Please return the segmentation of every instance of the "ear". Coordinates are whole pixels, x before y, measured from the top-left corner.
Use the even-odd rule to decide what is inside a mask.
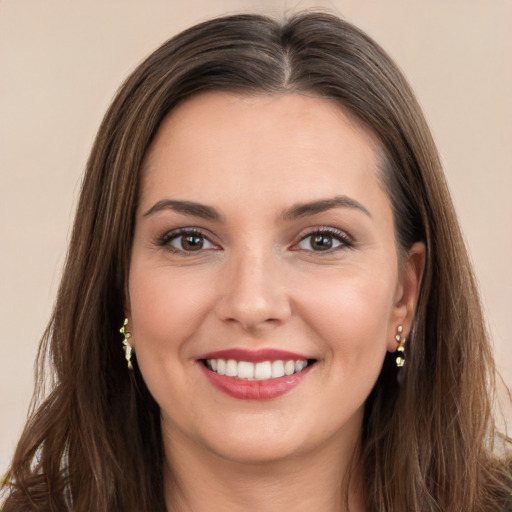
[[[400,266],[399,273],[399,278],[396,292],[394,305],[390,321],[388,336],[388,351],[393,352],[398,348],[395,338],[399,324],[403,326],[403,336],[407,337],[410,333],[412,327],[422,281],[425,266],[426,254],[426,249],[423,242],[416,242],[411,248]]]

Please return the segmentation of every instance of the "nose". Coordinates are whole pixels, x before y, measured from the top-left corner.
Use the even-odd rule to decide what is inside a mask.
[[[221,321],[241,326],[244,330],[250,331],[281,324],[291,315],[291,306],[284,281],[282,265],[278,257],[269,251],[265,253],[261,250],[256,253],[249,254],[245,253],[233,257],[228,269],[217,304],[217,314]]]

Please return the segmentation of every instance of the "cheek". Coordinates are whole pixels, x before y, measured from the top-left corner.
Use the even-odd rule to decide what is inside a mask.
[[[339,284],[327,283],[320,288],[315,300],[310,300],[308,308],[309,312],[308,320],[313,327],[323,346],[327,358],[325,364],[327,371],[322,374],[324,388],[332,391],[329,395],[332,403],[339,403],[338,414],[344,422],[346,414],[362,407],[374,386],[381,371],[387,348],[388,329],[393,301],[393,288],[390,280],[383,280],[376,276],[371,280],[367,274],[364,280],[360,275],[340,280]]]
[[[159,351],[172,349],[179,350],[181,343],[190,337],[201,322],[205,309],[205,304],[210,300],[208,292],[196,270],[194,274],[187,272],[171,272],[161,268],[149,269],[139,268],[136,263],[131,268],[129,286],[134,346],[137,351],[144,351],[148,348]]]
[[[315,294],[303,294],[302,315],[312,327],[333,357],[340,357],[349,364],[359,363],[364,359],[374,359],[374,355],[381,363],[386,349],[396,281],[393,279],[394,273],[384,272],[367,272],[363,275],[359,273],[348,274],[326,280],[322,283],[317,283]]]
[[[195,361],[191,356],[193,344],[188,343],[202,322],[205,309],[204,303],[209,300],[208,293],[201,284],[202,281],[196,271],[196,279],[192,279],[186,272],[171,272],[168,268],[144,266],[138,267],[136,260],[132,265],[129,284],[132,332],[132,338],[138,365],[148,388],[156,401],[163,410],[173,410],[177,415],[186,414],[190,404],[179,399],[192,384],[187,370]]]

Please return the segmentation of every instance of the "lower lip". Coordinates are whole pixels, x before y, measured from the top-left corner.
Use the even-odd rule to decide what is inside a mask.
[[[308,374],[312,366],[308,366],[300,372],[287,376],[261,381],[248,381],[222,375],[216,373],[207,369],[202,363],[199,363],[201,368],[205,375],[213,386],[220,391],[233,398],[244,400],[270,400],[282,396],[290,391],[300,384]]]

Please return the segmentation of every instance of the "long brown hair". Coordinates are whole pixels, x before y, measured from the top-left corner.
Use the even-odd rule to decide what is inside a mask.
[[[144,384],[135,360],[133,374],[124,365],[119,329],[123,318],[123,306],[143,158],[164,117],[180,102],[202,91],[230,91],[242,94],[305,92],[328,99],[359,118],[380,140],[383,183],[392,202],[398,247],[404,251],[421,239],[427,247],[427,260],[413,331],[407,344],[407,362],[397,384],[397,370],[388,356],[375,387],[367,401],[363,431],[364,492],[368,511],[502,511],[512,487],[506,463],[493,455],[494,426],[491,405],[495,371],[475,282],[434,142],[417,101],[399,69],[376,43],[352,25],[326,13],[301,13],[281,23],[261,15],[239,15],[211,20],[182,32],[149,56],[124,83],[103,120],[87,165],[66,264],[53,314],[40,348],[40,369],[36,391],[41,391],[48,357],[54,382],[44,398],[36,392],[33,411],[16,450],[5,489],[5,511],[164,511],[162,468],[163,460],[159,409]]]

